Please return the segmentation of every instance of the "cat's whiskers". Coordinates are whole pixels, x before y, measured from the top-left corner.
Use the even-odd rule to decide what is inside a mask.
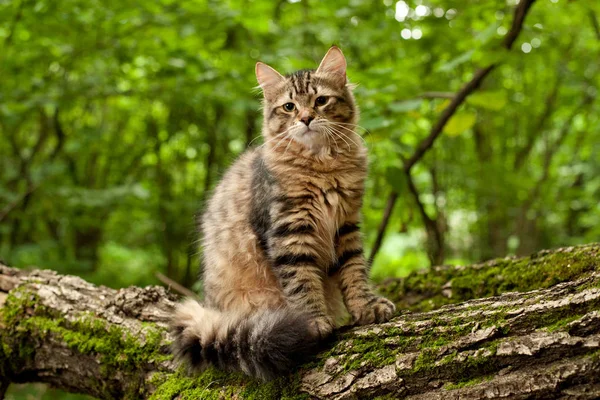
[[[371,136],[371,132],[366,128],[360,125],[351,123],[333,122],[331,123],[339,125],[342,127],[342,125],[350,126],[354,129],[358,128],[362,129],[365,134],[369,135],[369,137]],[[355,132],[357,136],[361,138],[368,148],[368,144],[364,137],[360,134],[356,132]]]
[[[362,141],[363,139],[364,144],[367,145],[366,141],[352,129],[340,125],[336,125],[339,123],[333,123],[331,124],[337,128],[340,128],[345,130],[353,134],[355,135],[353,136],[358,136]],[[358,143],[351,138],[350,135],[345,134],[340,131],[337,131],[339,134],[344,136],[350,140],[357,146],[358,146]]]
[[[288,146],[291,141],[292,140],[289,134],[285,134],[287,135],[283,136],[271,150],[271,152],[275,152],[279,146],[283,143],[285,143],[285,139],[289,139],[288,144]]]
[[[271,152],[275,154],[278,147],[283,143],[285,143],[285,139],[289,139],[288,144],[291,143],[292,139],[288,132],[286,130],[286,135],[283,136],[277,143],[274,147],[270,149],[270,153]],[[284,156],[282,156],[275,158],[274,162],[279,162],[283,157]]]
[[[287,145],[282,157],[285,158],[286,155],[293,140],[294,139],[290,137],[290,140],[288,141],[288,145]]]
[[[263,147],[267,144],[277,139],[283,139],[279,137],[286,134],[287,134],[291,128],[289,128],[284,131],[280,133],[279,133],[256,148],[257,149],[259,149]]]
[[[274,152],[285,139],[289,139],[285,151],[280,156],[275,159],[275,162],[279,162],[285,159],[287,152],[288,151],[291,144],[294,141],[293,136],[294,132],[293,131],[298,129],[297,125],[293,125],[284,132],[288,134],[286,135],[278,142],[276,146],[274,146],[271,150],[271,152]]]
[[[289,145],[293,139],[292,136],[293,132],[292,131],[297,127],[293,126],[290,126],[289,128],[277,135],[275,136],[277,137],[281,135],[283,135],[276,145],[271,148],[270,151],[274,152],[279,146],[282,143],[284,143],[284,140],[289,138],[290,139],[288,145],[289,147]]]
[[[336,137],[338,137],[343,141],[345,142],[348,147],[348,149],[350,152],[352,147],[350,144],[346,139],[347,137],[356,147],[357,145],[357,143],[347,136],[341,132],[336,129],[333,125],[330,125],[329,128],[331,129],[332,133],[336,135]],[[345,135],[346,137],[346,138],[344,137]]]
[[[325,135],[327,139],[328,143],[328,147],[331,148],[331,139],[335,145],[336,149],[336,155],[335,159],[337,160],[338,157],[340,153],[340,150],[336,140],[333,138],[331,133],[329,129],[326,125],[321,125],[319,127]]]
[[[336,134],[331,127],[327,126],[325,128],[329,134],[332,138],[334,143],[335,143],[336,149],[338,154],[342,154],[338,145],[338,141],[335,138],[340,136]],[[347,143],[349,152],[351,150],[349,144]]]

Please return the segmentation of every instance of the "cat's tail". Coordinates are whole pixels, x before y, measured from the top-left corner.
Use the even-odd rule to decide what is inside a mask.
[[[178,306],[171,324],[175,338],[173,345],[174,356],[193,370],[201,370],[211,364],[221,369],[242,371],[248,375],[265,380],[271,379],[289,371],[294,365],[299,363],[304,357],[313,353],[318,341],[310,332],[307,318],[302,314],[286,308],[259,311],[249,316],[239,316],[204,307],[195,300],[188,300]]]

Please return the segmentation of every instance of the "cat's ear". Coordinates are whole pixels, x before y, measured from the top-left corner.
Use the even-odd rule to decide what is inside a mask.
[[[281,83],[285,81],[285,78],[281,74],[271,67],[261,62],[257,62],[255,70],[257,80],[264,93],[265,97],[271,95],[276,87]]]
[[[347,66],[345,58],[341,50],[336,46],[332,46],[324,57],[319,66],[316,73],[326,73],[331,75],[339,86],[342,87],[346,84],[346,66]]]

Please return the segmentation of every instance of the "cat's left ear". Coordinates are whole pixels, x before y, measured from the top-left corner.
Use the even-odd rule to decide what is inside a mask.
[[[274,94],[279,84],[284,82],[285,78],[281,74],[271,67],[261,62],[256,63],[255,71],[257,80],[264,93],[265,97],[269,97]]]
[[[345,58],[341,50],[336,46],[332,46],[328,51],[317,69],[317,73],[326,73],[333,77],[335,83],[342,87],[346,84],[347,80],[346,75],[346,66],[347,66]]]

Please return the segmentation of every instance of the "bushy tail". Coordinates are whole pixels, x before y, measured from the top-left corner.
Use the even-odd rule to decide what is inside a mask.
[[[193,370],[201,370],[209,364],[221,369],[242,371],[248,375],[265,380],[271,379],[289,371],[294,365],[299,363],[304,357],[313,353],[317,344],[317,338],[310,333],[307,319],[304,315],[286,308],[260,311],[250,316],[241,317],[228,313],[204,307],[196,301],[188,300],[178,306],[172,323],[175,339],[173,345],[173,350],[176,357],[185,363]]]

